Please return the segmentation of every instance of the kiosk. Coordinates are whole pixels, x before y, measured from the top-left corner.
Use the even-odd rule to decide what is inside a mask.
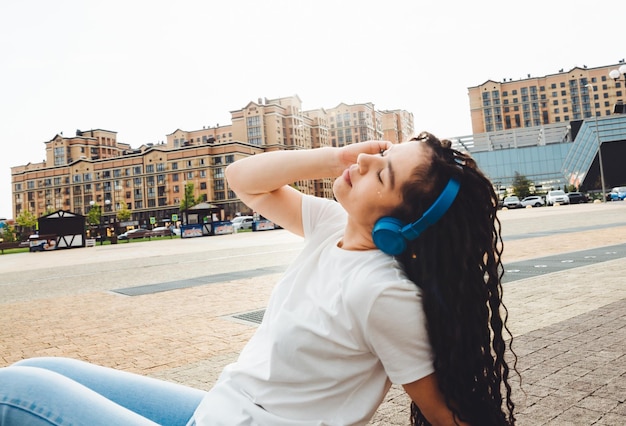
[[[52,238],[56,241],[49,243],[49,246],[55,246],[56,249],[81,247],[85,247],[86,243],[85,220],[85,216],[67,211],[61,210],[57,211],[41,217],[38,220],[38,238],[35,240],[42,240],[44,235],[46,242]]]
[[[218,206],[203,202],[187,209],[181,212],[182,216],[181,234],[181,238],[190,238],[204,236],[227,234],[233,233],[233,225],[228,221],[223,220],[224,210]]]

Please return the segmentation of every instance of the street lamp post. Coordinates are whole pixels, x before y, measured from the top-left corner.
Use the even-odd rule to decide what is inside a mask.
[[[100,245],[102,245],[106,235],[103,231],[102,222],[103,224],[103,214],[105,210],[106,212],[106,207],[104,210],[93,200],[92,199],[89,203],[91,207],[90,206],[91,209],[96,208],[99,210],[98,229],[99,234],[100,232]],[[107,199],[107,200],[104,201],[105,206],[111,205],[111,201]]]
[[[112,201],[108,199],[104,200],[105,207],[104,211],[109,213],[113,211]],[[114,228],[113,232],[111,236],[111,243],[113,244],[117,243],[117,240],[115,228],[115,217],[113,214],[113,228]],[[111,221],[110,219],[107,219],[107,223],[106,227],[107,231],[105,234],[109,232],[108,231]]]
[[[594,116],[595,130],[598,148],[598,156],[600,172],[601,183],[602,189],[602,203],[606,202],[606,191],[604,173],[602,156],[601,145],[601,141],[598,127],[597,114],[595,106],[595,100],[592,98],[589,99],[592,104],[592,108]],[[590,88],[595,92],[595,88],[590,83],[585,86],[588,90]]]

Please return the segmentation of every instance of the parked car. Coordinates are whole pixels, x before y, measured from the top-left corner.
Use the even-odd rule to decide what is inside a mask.
[[[161,227],[156,227],[151,230],[149,234],[151,237],[166,236],[172,236],[173,234],[172,229],[171,231],[170,227],[160,226]]]
[[[254,220],[255,219],[251,216],[237,216],[230,222],[232,222],[234,231],[236,232],[243,229],[252,229],[252,224]]]
[[[521,203],[523,207],[531,206],[534,207],[538,207],[545,206],[545,202],[543,198],[540,196],[529,196],[522,199]]]
[[[551,206],[558,203],[559,204],[569,204],[569,199],[565,192],[561,190],[553,190],[548,192],[546,196],[546,205]]]
[[[510,209],[517,208],[521,208],[522,206],[519,197],[515,196],[511,196],[504,198],[503,205],[503,207]]]
[[[147,230],[148,229],[136,228],[138,229],[133,229],[123,233],[118,236],[118,240],[125,240],[135,238],[142,238],[147,237],[149,236],[151,231]]]
[[[586,203],[588,202],[588,198],[584,193],[578,192],[568,192],[567,195],[569,199],[569,203],[572,204]]]
[[[626,186],[622,186],[620,187],[615,187],[611,190],[610,194],[611,200],[612,201],[624,200],[626,197]]]

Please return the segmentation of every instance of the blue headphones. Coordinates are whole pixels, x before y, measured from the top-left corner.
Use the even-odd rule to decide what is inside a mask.
[[[432,205],[422,216],[418,221],[405,225],[398,219],[391,217],[383,217],[377,221],[372,231],[373,240],[375,244],[379,249],[387,254],[395,256],[401,254],[406,248],[406,240],[410,241],[415,239],[427,228],[435,223],[445,214],[452,204],[459,192],[460,184],[458,180],[451,178],[442,192]]]

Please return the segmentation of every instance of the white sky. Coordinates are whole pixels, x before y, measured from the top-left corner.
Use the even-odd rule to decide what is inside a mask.
[[[10,167],[44,160],[46,142],[60,132],[72,137],[76,130],[103,129],[117,131],[118,141],[137,147],[144,143],[160,141],[176,129],[190,130],[230,123],[230,113],[261,97],[274,98],[298,94],[305,110],[347,103],[373,102],[377,109],[404,109],[414,114],[416,130],[428,130],[443,138],[472,134],[467,89],[489,80],[547,75],[578,66],[598,67],[617,63],[624,55],[624,9],[619,5],[595,7],[588,0],[507,2],[503,1],[351,0],[193,0],[185,1],[141,0],[29,0],[1,2],[0,13],[0,217],[12,217]]]

